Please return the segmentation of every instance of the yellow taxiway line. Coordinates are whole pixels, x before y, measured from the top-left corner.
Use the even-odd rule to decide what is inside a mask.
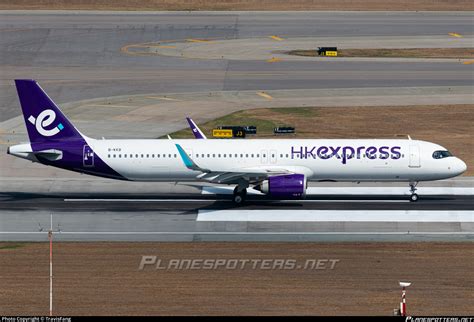
[[[267,60],[266,61],[266,62],[271,63],[278,62],[282,61],[280,60],[282,59],[273,57]]]
[[[458,38],[462,38],[462,34],[461,36],[460,34],[451,32],[452,33],[448,33],[448,35]]]
[[[275,35],[270,36],[268,37],[270,38],[277,41],[283,41],[284,39]]]
[[[257,92],[256,94],[269,100],[272,100],[273,98],[273,97],[266,93],[262,91],[261,92]]]
[[[191,39],[186,39],[187,42],[193,42],[200,43],[205,42],[209,43],[211,42],[210,40],[202,39],[197,39],[189,38]]]

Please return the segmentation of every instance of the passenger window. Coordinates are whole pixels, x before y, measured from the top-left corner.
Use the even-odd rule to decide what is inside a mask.
[[[113,158],[116,158],[116,155],[114,153]]]
[[[108,154],[108,158],[110,158],[110,156],[112,155]]]

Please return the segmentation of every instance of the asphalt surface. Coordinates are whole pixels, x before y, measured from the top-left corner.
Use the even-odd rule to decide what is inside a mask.
[[[273,200],[264,196],[249,196],[245,205],[237,207],[231,202],[231,196],[227,195],[166,194],[161,194],[142,196],[131,194],[86,194],[76,193],[72,194],[64,193],[47,194],[11,193],[0,193],[0,210],[31,211],[67,211],[72,212],[89,211],[96,212],[107,211],[150,212],[173,211],[179,212],[196,211],[203,209],[209,210],[228,209],[241,209],[245,210],[274,209],[277,205],[278,209],[299,210],[410,210],[474,210],[474,196],[464,196],[443,195],[435,196],[421,196],[419,202],[406,202],[408,197],[386,196],[363,196],[339,195],[310,196],[302,200]]]
[[[103,240],[126,241],[160,240],[173,241],[227,241],[238,240],[263,241],[359,241],[472,240],[474,225],[472,220],[464,222],[455,220],[448,220],[444,222],[430,222],[422,218],[408,222],[369,219],[365,220],[333,222],[325,220],[319,220],[302,222],[260,221],[201,221],[197,218],[201,212],[210,213],[223,210],[237,211],[288,210],[288,216],[303,210],[316,214],[320,211],[387,211],[430,211],[448,210],[452,213],[459,211],[466,213],[474,212],[474,198],[470,196],[424,196],[416,203],[407,202],[406,198],[388,196],[364,197],[338,196],[310,197],[303,201],[293,200],[278,201],[270,200],[257,196],[250,196],[245,206],[235,207],[227,195],[159,194],[145,197],[131,194],[112,194],[54,193],[48,194],[0,193],[0,240],[18,240],[41,241],[46,240],[51,224],[57,240]]]
[[[153,57],[128,55],[121,52],[121,48],[131,44],[169,40],[224,38],[233,39],[278,35],[282,37],[381,36],[406,36],[445,35],[451,32],[473,34],[472,15],[468,12],[406,12],[402,13],[358,12],[329,12],[249,13],[244,12],[218,13],[105,13],[83,12],[74,13],[54,12],[12,12],[2,11],[0,15],[0,121],[4,121],[20,114],[13,82],[14,78],[34,78],[40,81],[44,89],[59,103],[119,95],[154,93],[243,90],[298,89],[410,86],[447,86],[472,85],[473,77],[472,69],[469,65],[442,63],[400,63],[340,62],[336,63],[288,62],[269,64],[264,61],[244,62],[240,61],[184,59],[175,57]],[[260,76],[247,77],[246,72],[260,72]]]

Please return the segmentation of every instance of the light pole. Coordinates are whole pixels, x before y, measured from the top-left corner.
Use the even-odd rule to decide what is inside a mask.
[[[52,240],[53,236],[52,221],[52,213],[51,215],[51,222],[50,229],[48,233],[49,243],[50,248],[49,261],[49,271],[50,269],[49,276],[50,287],[49,290],[49,316],[52,316],[52,298],[53,294],[52,285],[52,277],[53,279],[52,272]]]
[[[405,316],[407,315],[406,310],[406,287],[410,286],[411,284],[411,282],[399,282],[400,287],[402,287],[402,292],[400,306],[400,312],[401,316]]]

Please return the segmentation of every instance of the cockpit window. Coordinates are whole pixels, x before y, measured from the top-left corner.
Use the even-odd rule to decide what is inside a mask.
[[[435,159],[440,159],[448,157],[453,156],[449,151],[435,151],[432,156]]]

